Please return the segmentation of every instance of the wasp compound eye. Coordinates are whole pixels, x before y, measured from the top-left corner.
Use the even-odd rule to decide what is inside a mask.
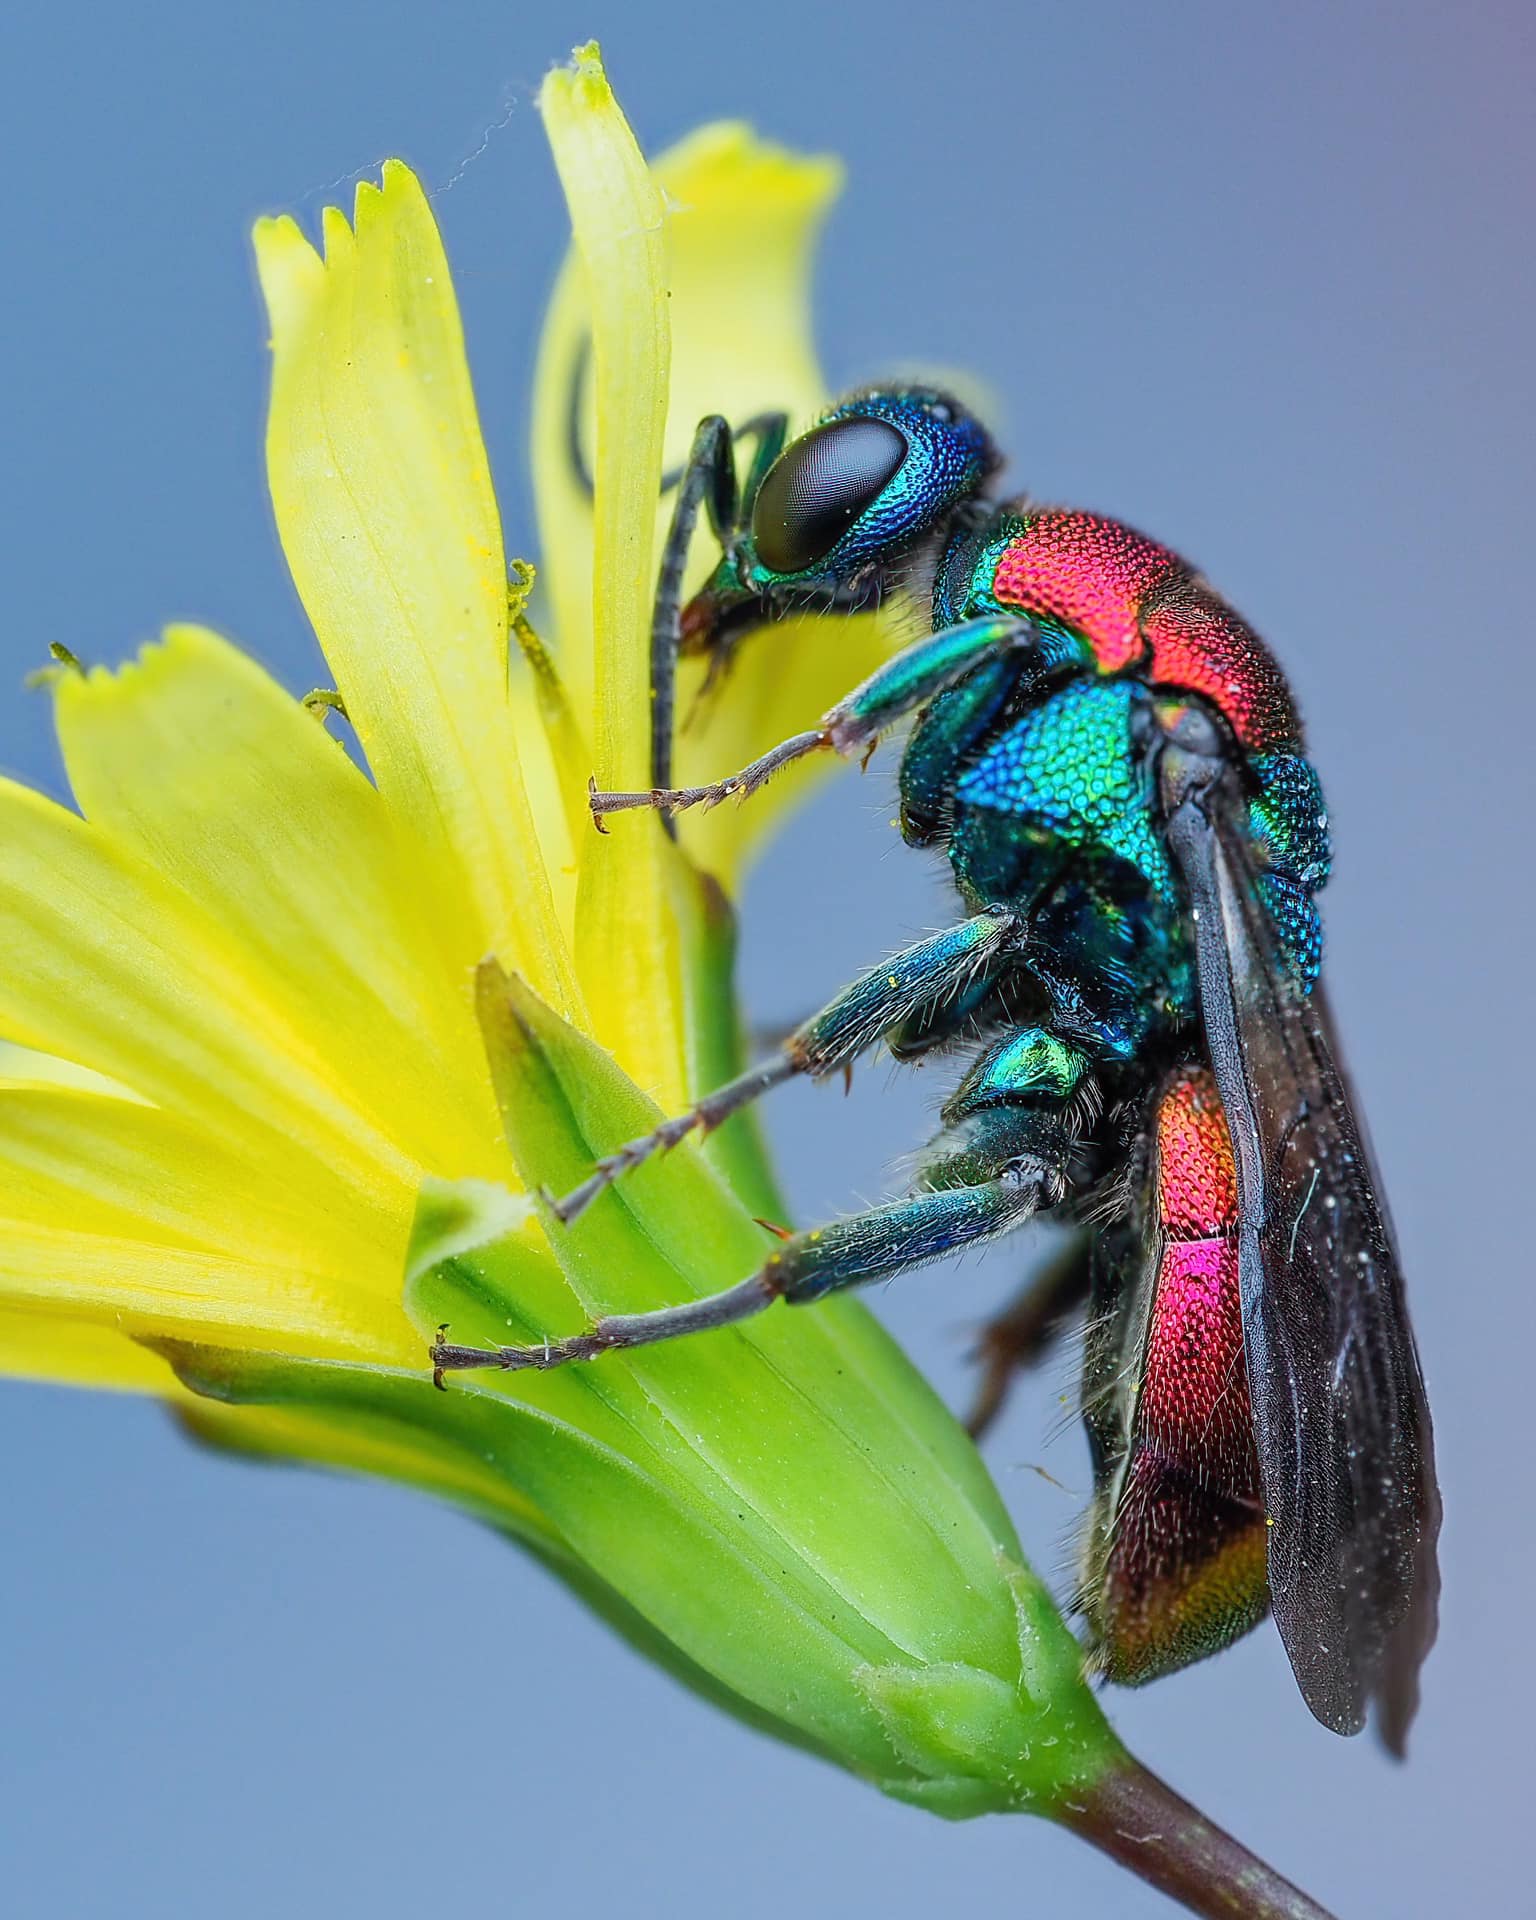
[[[752,535],[759,562],[774,573],[797,574],[812,568],[832,551],[849,527],[873,504],[904,462],[909,448],[905,436],[887,421],[869,417],[845,417],[822,424],[791,444],[765,475],[753,509]]]

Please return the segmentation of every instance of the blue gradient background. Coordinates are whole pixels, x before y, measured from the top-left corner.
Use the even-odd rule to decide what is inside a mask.
[[[522,433],[535,325],[563,223],[531,100],[544,65],[596,30],[641,137],[656,147],[705,117],[743,113],[785,140],[846,153],[852,178],[823,259],[822,341],[837,381],[917,358],[970,367],[999,393],[1019,484],[1138,522],[1197,558],[1272,640],[1295,677],[1333,805],[1341,860],[1328,904],[1331,982],[1397,1213],[1437,1418],[1447,1505],[1445,1626],[1407,1770],[1309,1720],[1268,1627],[1221,1660],[1110,1705],[1129,1741],[1173,1782],[1347,1917],[1536,1912],[1529,1886],[1532,1535],[1530,1482],[1531,684],[1533,15],[1522,5],[944,5],[896,24],[887,5],[489,4],[161,4],[135,13],[65,2],[6,29],[4,365],[7,619],[0,645],[0,766],[58,790],[44,702],[17,689],[51,638],[112,658],[178,615],[222,625],[299,689],[320,671],[272,534],[260,461],[265,362],[244,228],[259,210],[318,207],[386,153],[405,154],[438,193],[512,549],[530,544]],[[390,1490],[226,1463],[188,1447],[153,1406],[4,1384],[5,1570],[0,1596],[0,1899],[20,1915],[514,1914],[999,1915],[1154,1916],[1170,1909],[1064,1836],[1022,1820],[949,1828],[717,1719],[609,1640],[534,1569],[462,1519]],[[945,912],[933,868],[890,852],[888,764],[822,801],[775,849],[747,899],[746,992],[765,1021],[799,1015],[859,966]],[[851,1096],[786,1091],[771,1121],[802,1218],[881,1192],[890,1160],[922,1137],[936,1086],[871,1071]],[[1088,1476],[1063,1371],[1020,1394],[990,1453],[1036,1558],[1055,1566]],[[883,1290],[876,1304],[958,1400],[966,1333],[1022,1270],[1019,1245]]]

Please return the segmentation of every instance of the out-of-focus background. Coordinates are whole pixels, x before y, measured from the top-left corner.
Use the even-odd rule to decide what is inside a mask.
[[[786,141],[846,154],[851,178],[821,261],[821,340],[832,379],[849,384],[913,359],[969,368],[995,391],[1019,486],[1126,517],[1195,557],[1271,639],[1296,681],[1333,806],[1340,865],[1327,901],[1330,982],[1397,1216],[1436,1416],[1446,1500],[1444,1628],[1407,1768],[1310,1720],[1269,1627],[1217,1661],[1109,1704],[1131,1745],[1213,1815],[1353,1920],[1536,1911],[1528,1879],[1532,1719],[1531,1288],[1531,608],[1536,17],[1517,0],[1449,5],[1005,4],[689,7],[680,0],[368,0],[122,8],[66,0],[13,19],[6,34],[3,546],[0,766],[59,790],[44,701],[20,686],[51,640],[113,659],[172,617],[202,618],[238,636],[297,690],[322,676],[272,532],[260,457],[266,365],[245,229],[261,210],[316,212],[388,153],[406,155],[431,186],[454,266],[512,551],[532,544],[522,446],[536,321],[565,233],[532,99],[544,67],[594,31],[641,138],[655,149],[706,117],[743,114]],[[721,1720],[632,1657],[512,1551],[452,1514],[388,1489],[235,1465],[191,1449],[153,1406],[0,1383],[6,1566],[0,1589],[0,1887],[17,1915],[423,1914],[447,1904],[537,1916],[971,1914],[1153,1917],[1166,1905],[1054,1830],[1015,1819],[949,1828]],[[945,913],[934,868],[892,846],[889,760],[836,788],[778,842],[746,897],[745,987],[755,1016],[782,1022]],[[852,1092],[787,1090],[769,1120],[801,1219],[875,1196],[930,1122],[938,1081],[873,1069]],[[988,1450],[1034,1556],[1057,1568],[1088,1480],[1065,1367],[1021,1392]],[[1026,1243],[885,1288],[875,1304],[958,1402],[968,1333],[1024,1270]]]

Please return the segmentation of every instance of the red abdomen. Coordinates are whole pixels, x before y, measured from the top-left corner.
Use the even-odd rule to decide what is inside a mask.
[[[1261,638],[1179,556],[1120,523],[1086,512],[1052,509],[1030,513],[997,555],[990,590],[1002,605],[1054,621],[1083,637],[1103,673],[1133,672],[1151,684],[1202,696],[1225,715],[1246,752],[1264,753],[1299,749],[1300,729],[1286,682]]]
[[[1154,1187],[1158,1248],[1131,1449],[1121,1486],[1097,1612],[1106,1665],[1119,1681],[1145,1681],[1217,1650],[1255,1623],[1267,1606],[1266,1536],[1244,1358],[1238,1266],[1236,1185],[1229,1134],[1212,1075],[1204,1067],[1186,1067],[1169,1080],[1159,1096],[1156,1114]]]

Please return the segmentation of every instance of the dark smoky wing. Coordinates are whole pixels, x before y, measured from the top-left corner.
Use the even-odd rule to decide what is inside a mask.
[[[1193,906],[1203,1023],[1237,1161],[1245,1348],[1270,1535],[1269,1567],[1274,1613],[1301,1690],[1316,1717],[1341,1733],[1357,1732],[1373,1699],[1383,1740],[1399,1754],[1417,1703],[1419,1667],[1435,1636],[1438,1590],[1435,1544],[1440,1512],[1427,1404],[1392,1236],[1320,1002],[1296,987],[1261,901],[1230,777],[1200,798],[1186,799],[1169,822],[1169,837]]]

